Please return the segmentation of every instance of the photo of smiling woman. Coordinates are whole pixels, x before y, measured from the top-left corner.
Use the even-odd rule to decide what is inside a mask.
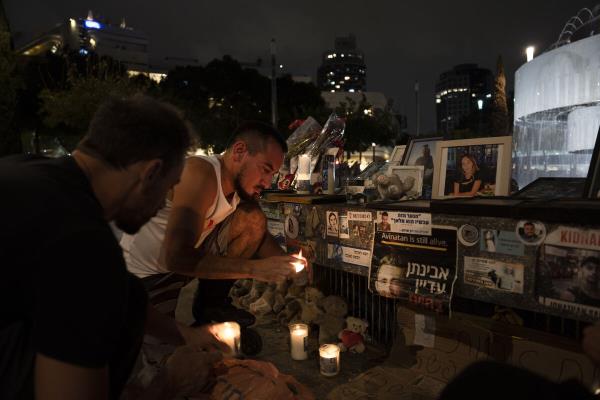
[[[453,183],[453,191],[452,195],[466,197],[474,196],[480,190],[482,183],[482,179],[477,162],[473,156],[468,154],[464,154],[460,157],[459,172]]]

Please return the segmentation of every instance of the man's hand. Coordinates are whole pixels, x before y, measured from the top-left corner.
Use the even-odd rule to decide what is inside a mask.
[[[594,325],[588,327],[584,329],[583,333],[583,337],[582,346],[585,352],[592,360],[596,365],[600,365],[600,325]]]
[[[208,324],[197,327],[191,327],[178,323],[177,325],[178,329],[185,341],[187,345],[192,345],[209,351],[216,350],[227,353],[230,351],[229,345],[219,340],[216,334],[214,327],[217,324]]]
[[[284,255],[280,256],[274,256],[256,260],[250,260],[251,269],[250,274],[255,279],[266,282],[274,282],[279,283],[291,277],[295,274],[294,262],[298,262],[298,259],[290,255]]]
[[[223,358],[219,352],[206,352],[201,347],[189,345],[178,347],[175,351],[168,359],[166,363],[166,372],[169,391],[176,397],[182,397],[193,396],[198,394],[205,390],[209,382],[209,377],[215,363]]]

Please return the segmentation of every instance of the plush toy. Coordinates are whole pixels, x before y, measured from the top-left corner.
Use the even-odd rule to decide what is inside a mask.
[[[278,283],[275,289],[274,298],[274,302],[272,308],[274,313],[277,314],[284,308],[286,303],[285,298],[288,290],[289,282],[285,280],[279,283]]]
[[[273,309],[275,298],[275,294],[276,284],[270,284],[263,293],[260,298],[253,302],[249,306],[249,310],[252,314],[257,315],[264,315],[270,313]]]
[[[238,279],[231,288],[229,292],[229,296],[232,300],[232,304],[239,307],[240,305],[240,298],[250,292],[252,285],[252,279]]]
[[[414,177],[408,176],[403,181],[396,175],[388,176],[384,174],[381,174],[376,177],[375,183],[381,200],[399,200],[406,197],[416,197],[417,193],[413,190],[415,183]]]
[[[364,339],[364,335],[366,332],[368,326],[368,322],[358,318],[352,317],[347,317],[346,320],[347,327],[339,333],[338,338],[342,340],[339,346],[341,351],[349,350],[353,352],[361,353],[365,351]]]
[[[294,299],[287,302],[282,310],[277,315],[277,320],[281,325],[286,326],[293,321],[297,321],[302,310],[302,307],[299,301]]]
[[[243,308],[248,309],[249,305],[259,299],[267,288],[268,284],[264,282],[261,282],[257,280],[253,280],[252,286],[250,292],[240,298],[239,303]]]
[[[318,304],[320,300],[324,297],[323,293],[318,289],[314,287],[307,287],[305,290],[304,300],[300,300],[302,310],[300,316],[301,321],[308,324],[314,323],[315,319],[323,312],[320,308]]]
[[[293,300],[300,299],[304,298],[304,294],[306,286],[307,285],[299,285],[295,283],[297,282],[293,282],[288,288],[285,298],[286,302]]]
[[[320,307],[324,309],[324,313],[318,316],[314,321],[319,327],[319,344],[331,343],[335,341],[339,332],[344,329],[345,320],[344,318],[347,313],[347,304],[342,297],[331,295],[322,299],[319,303]]]

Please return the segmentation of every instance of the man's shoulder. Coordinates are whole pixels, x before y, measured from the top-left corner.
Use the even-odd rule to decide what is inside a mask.
[[[212,182],[216,182],[216,173],[214,165],[204,157],[193,156],[186,159],[185,166],[186,173],[190,174],[193,178],[202,180],[206,185]]]

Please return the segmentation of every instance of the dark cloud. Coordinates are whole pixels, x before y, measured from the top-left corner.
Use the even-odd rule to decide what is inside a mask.
[[[410,129],[415,127],[414,81],[420,81],[423,132],[435,129],[434,86],[438,74],[457,64],[471,62],[494,70],[497,56],[503,55],[511,89],[515,70],[524,62],[524,49],[529,43],[542,50],[555,41],[566,20],[583,7],[593,7],[595,3],[581,0],[479,1],[456,0],[452,1],[306,1],[298,2],[276,1],[222,1],[218,2],[173,0],[167,1],[148,0],[144,1],[90,0],[84,4],[78,1],[4,0],[12,29],[18,41],[24,41],[69,17],[86,15],[89,8],[117,23],[124,16],[129,25],[145,32],[151,40],[151,52],[156,59],[162,56],[190,56],[205,61],[227,54],[244,61],[252,61],[260,57],[267,60],[270,38],[275,37],[278,42],[279,60],[288,72],[314,76],[320,61],[321,53],[331,47],[336,35],[355,34],[360,48],[365,52],[368,71],[368,89],[385,93],[408,115]]]

